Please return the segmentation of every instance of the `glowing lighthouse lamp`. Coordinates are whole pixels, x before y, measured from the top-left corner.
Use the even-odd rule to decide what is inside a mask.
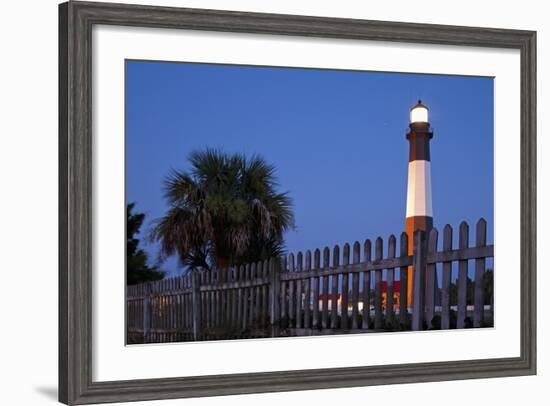
[[[433,135],[430,128],[429,117],[429,109],[419,100],[417,104],[410,109],[410,117],[409,130],[406,135],[409,145],[408,180],[407,193],[406,218],[406,232],[409,238],[409,255],[413,255],[413,236],[415,231],[420,230],[429,232],[433,227],[430,155],[429,143]],[[407,297],[408,307],[412,307],[413,269],[409,266],[408,273],[408,287]]]
[[[421,100],[419,100],[417,105],[413,106],[410,111],[410,123],[429,123],[428,116],[428,111],[429,111],[427,107],[421,103]]]

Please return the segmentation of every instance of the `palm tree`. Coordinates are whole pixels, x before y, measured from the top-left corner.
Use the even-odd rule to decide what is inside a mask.
[[[230,155],[217,150],[208,149],[192,153],[189,158],[191,166],[191,171],[173,171],[165,180],[164,189],[169,208],[165,216],[159,219],[154,226],[151,237],[161,243],[161,253],[166,256],[177,254],[181,263],[192,269],[216,267],[222,269],[235,265],[259,261],[281,254],[284,250],[283,237],[284,232],[294,227],[294,219],[291,201],[287,193],[278,193],[274,174],[275,168],[259,156],[254,156],[249,159],[240,154]]]

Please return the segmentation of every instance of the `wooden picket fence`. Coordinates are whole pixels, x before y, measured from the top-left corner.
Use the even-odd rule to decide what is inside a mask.
[[[393,235],[389,237],[385,256],[383,239],[375,239],[373,256],[371,240],[343,245],[341,254],[339,246],[289,255],[281,258],[220,270],[215,269],[191,272],[184,276],[127,287],[127,343],[160,342],[353,333],[380,331],[463,328],[491,326],[493,311],[492,304],[486,305],[484,277],[487,259],[493,257],[493,246],[486,243],[486,220],[480,219],[476,226],[476,241],[472,247],[469,243],[469,225],[463,221],[459,228],[458,248],[453,248],[453,229],[448,225],[444,227],[442,249],[438,249],[438,231],[434,228],[427,234],[419,230],[414,234],[413,255],[408,255],[409,240],[406,233],[401,234],[398,249],[396,239]],[[474,268],[473,299],[468,302],[468,277],[469,261],[475,262]],[[451,303],[451,290],[453,263],[457,263],[456,304]],[[413,282],[413,306],[407,305],[407,287]],[[408,267],[414,268],[414,281],[408,281]],[[437,274],[441,274],[441,283],[437,282]]]

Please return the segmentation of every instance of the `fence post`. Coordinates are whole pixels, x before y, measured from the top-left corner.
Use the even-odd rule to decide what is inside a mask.
[[[151,324],[151,283],[147,283],[144,287],[143,311],[143,337],[144,343],[149,343]]]
[[[408,298],[408,284],[413,282],[408,280],[408,267],[403,265],[400,269],[400,287],[399,310],[399,315],[400,323],[403,328],[408,330],[409,326],[409,318],[407,298]],[[402,232],[400,240],[400,257],[403,258],[408,256],[408,249],[409,245],[408,236],[406,232]]]
[[[395,268],[387,268],[386,301],[386,328],[393,329],[394,313],[394,284]],[[393,259],[396,255],[396,239],[394,235],[390,235],[388,242],[388,259]]]
[[[448,261],[443,263],[442,277],[441,300],[441,329],[450,329],[450,292],[451,280],[452,262]],[[443,250],[444,252],[452,250],[452,235],[453,231],[450,225],[448,224],[444,227],[443,242]]]
[[[413,305],[412,328],[413,331],[418,331],[423,329],[424,315],[425,284],[426,260],[425,233],[419,230],[414,233],[413,265],[413,273],[414,277],[413,286]]]
[[[198,270],[192,270],[192,306],[193,328],[193,332],[194,340],[196,341],[200,339],[202,331],[201,299],[200,294],[200,276]]]
[[[269,299],[270,320],[271,326],[271,337],[278,337],[280,333],[281,304],[281,296],[280,298],[281,287],[280,270],[281,268],[279,258],[271,258],[269,266],[270,270],[269,281],[270,285],[269,292],[270,292]]]
[[[482,327],[484,319],[485,288],[484,283],[484,277],[486,261],[484,257],[475,259],[475,276],[474,299],[474,327],[478,328]],[[486,245],[486,222],[483,218],[478,221],[476,228],[476,247],[482,247]]]
[[[468,268],[468,260],[459,260],[458,270],[457,291],[457,323],[456,328],[459,329],[465,328],[465,320],[467,316],[467,290]],[[465,249],[469,247],[469,227],[467,223],[463,221],[460,225],[459,230],[459,249]]]
[[[382,318],[383,320],[382,309],[382,269],[378,270],[375,270],[374,274],[375,280],[375,294],[374,298],[375,316],[375,320],[374,327],[377,331],[383,328]],[[383,241],[381,237],[377,237],[375,245],[375,261],[377,262],[383,260]]]
[[[435,328],[435,327],[432,323],[435,313],[435,299],[437,287],[437,281],[436,262],[431,264],[427,265],[425,278],[426,278],[425,306],[426,310],[426,320],[428,329]],[[432,228],[428,234],[428,242],[427,253],[433,255],[437,254],[438,229]]]

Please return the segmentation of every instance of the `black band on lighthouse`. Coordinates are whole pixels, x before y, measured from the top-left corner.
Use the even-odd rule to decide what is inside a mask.
[[[431,133],[421,133],[419,134],[411,132],[407,134],[407,138],[409,139],[410,145],[409,161],[422,160],[426,161],[430,161],[430,156],[429,141],[431,137]]]
[[[429,147],[430,139],[434,136],[430,129],[429,123],[410,123],[410,130],[405,137],[409,140],[410,145],[409,162],[412,161],[419,160],[430,161],[430,149]]]

